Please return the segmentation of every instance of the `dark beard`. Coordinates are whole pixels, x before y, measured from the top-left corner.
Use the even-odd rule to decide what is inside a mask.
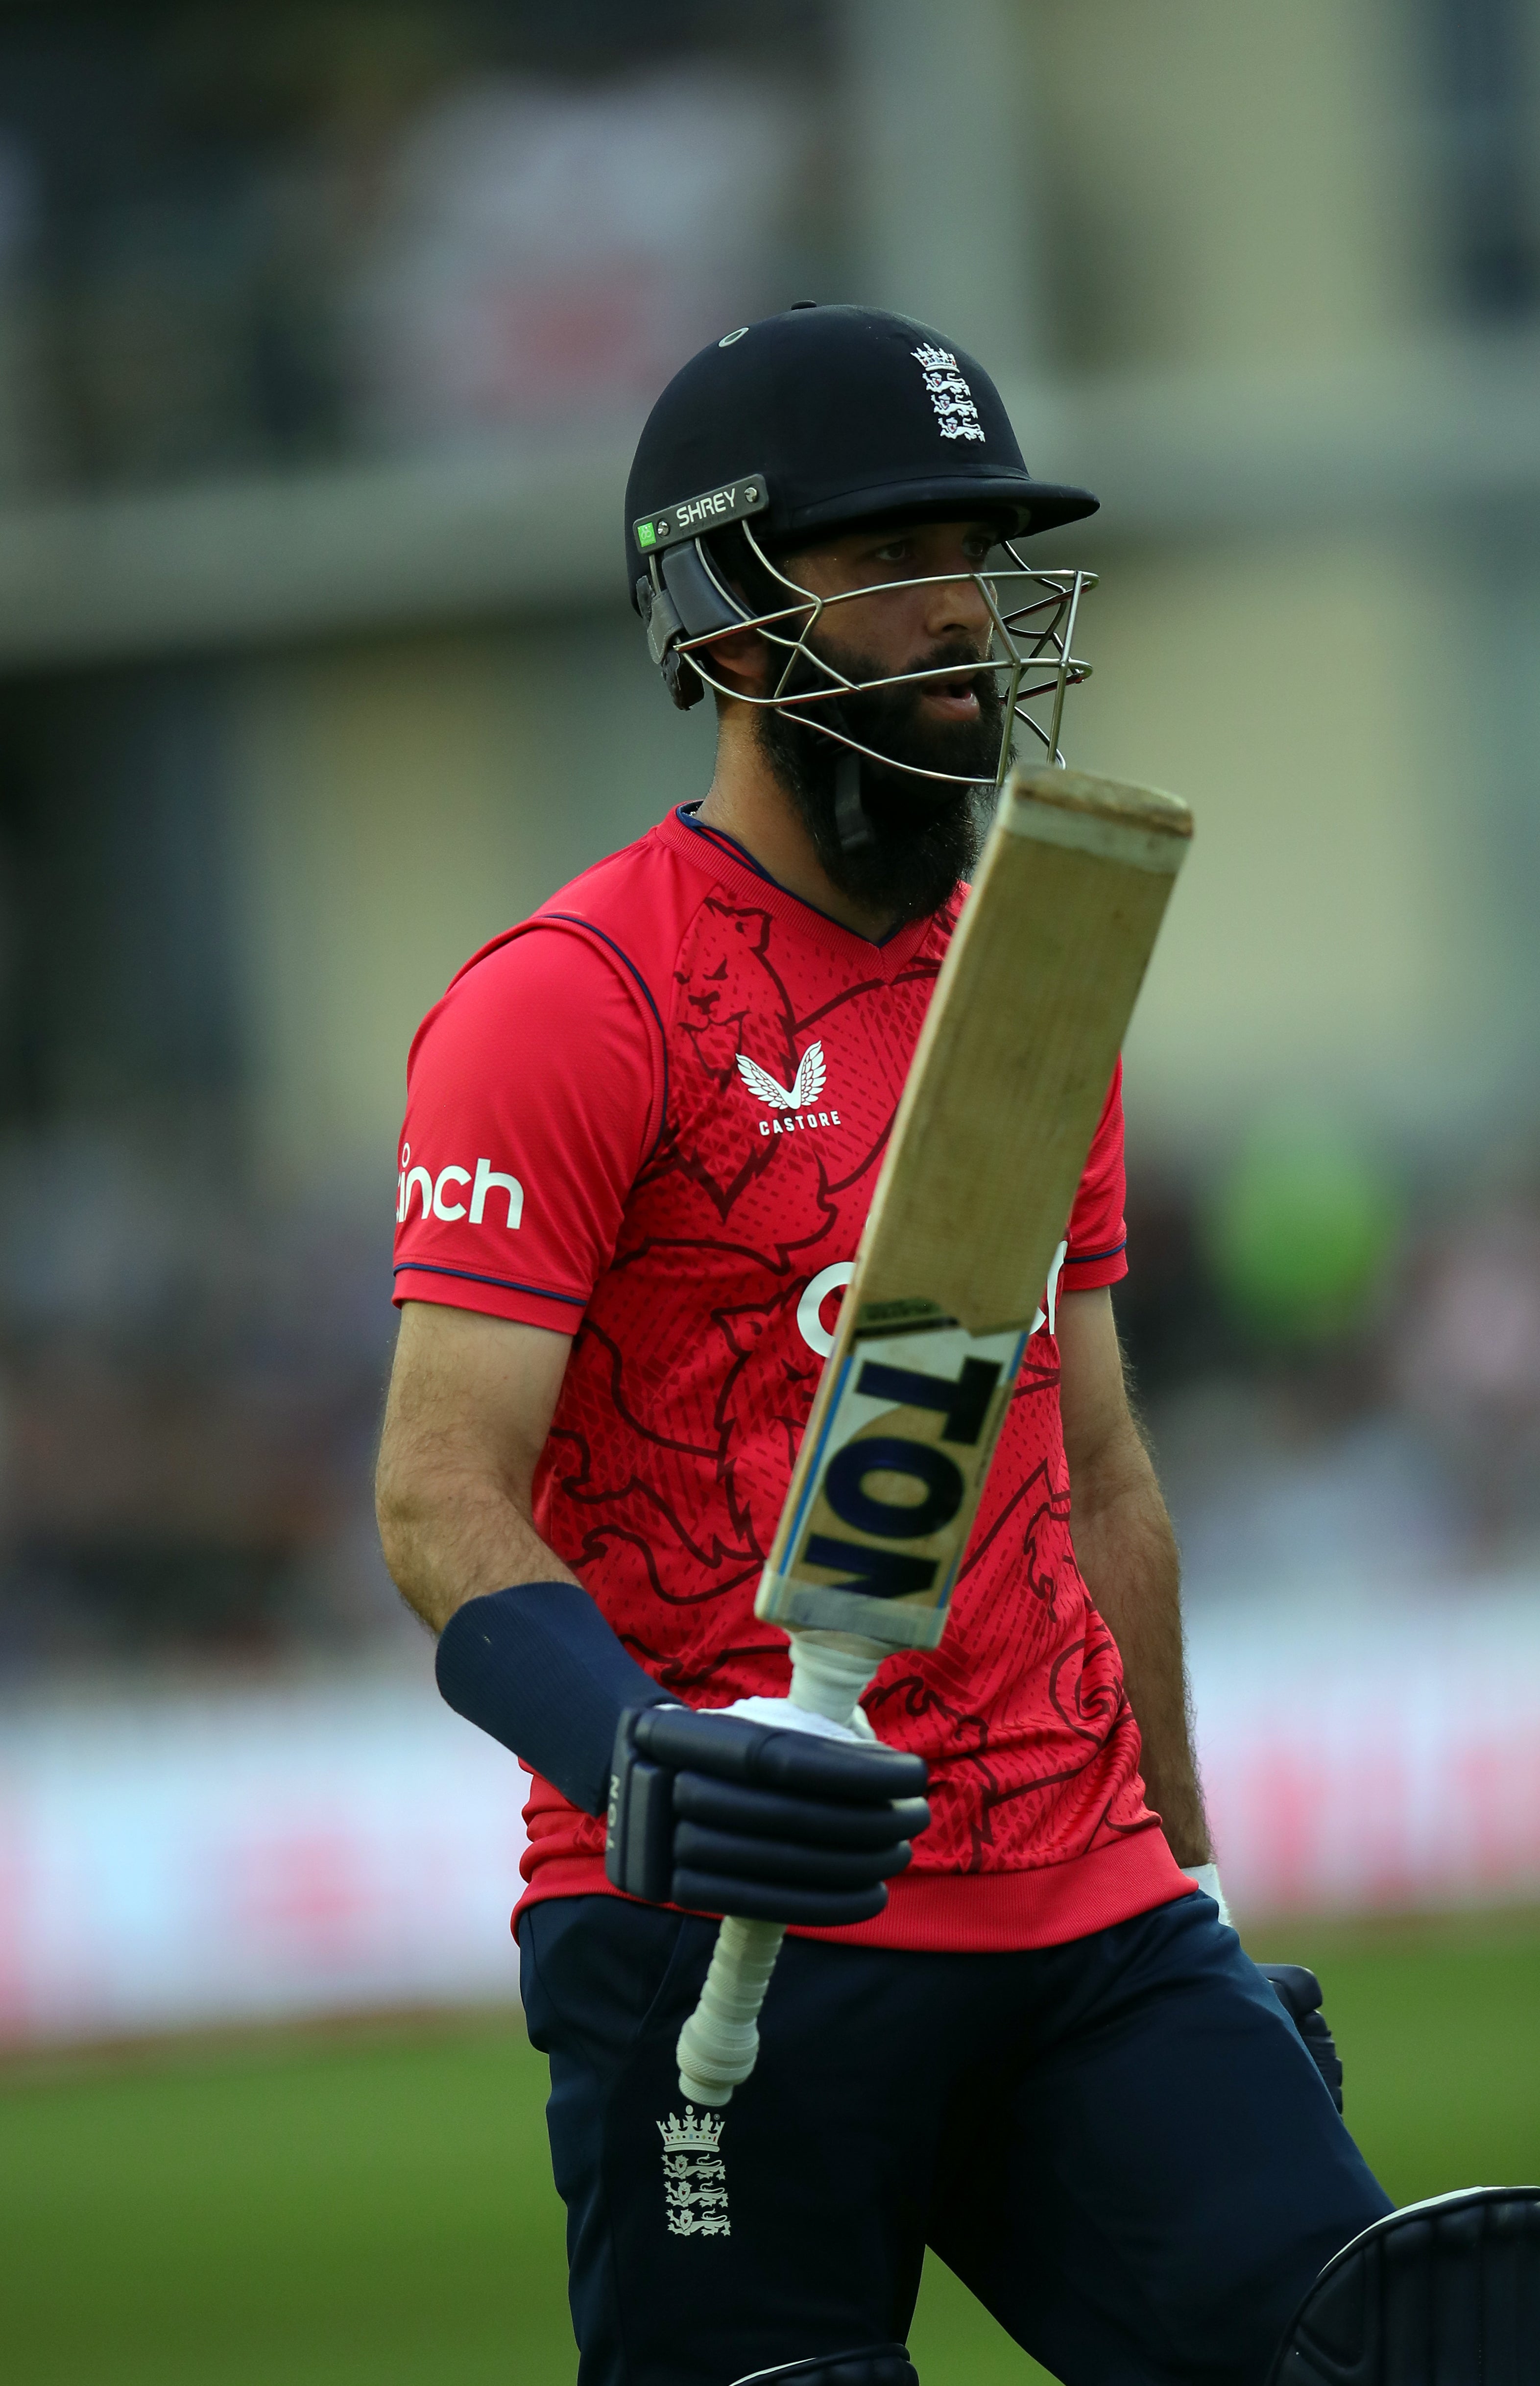
[[[994,678],[983,674],[974,682],[980,710],[973,722],[933,723],[920,715],[922,687],[901,685],[872,689],[790,715],[768,707],[756,709],[760,749],[794,803],[829,881],[851,900],[899,925],[939,910],[976,860],[985,823],[985,799],[994,782],[999,755],[1003,702]],[[871,840],[847,848],[836,820],[841,760],[859,762],[861,801]],[[945,780],[921,780],[858,756],[808,724],[823,716],[855,740],[895,760],[955,774]],[[831,648],[821,649],[846,677],[856,681],[883,677],[881,662]],[[977,662],[976,649],[956,646],[941,647],[917,668]],[[794,687],[828,684],[803,667]]]

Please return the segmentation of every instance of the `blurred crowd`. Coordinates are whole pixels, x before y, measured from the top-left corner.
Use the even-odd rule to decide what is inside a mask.
[[[749,298],[773,304],[811,241],[822,182],[808,54],[826,11],[795,0],[725,15],[680,0],[638,14],[611,0],[582,0],[563,12],[461,1],[304,8],[278,0],[269,7],[7,10],[0,23],[0,496],[61,486],[141,485],[169,477],[323,461],[636,410],[674,364]]]
[[[392,1329],[388,1238],[312,1215],[255,1208],[228,1174],[183,1153],[178,1165],[157,1162],[120,1135],[82,1127],[11,1140],[0,1162],[0,1675],[183,1660],[257,1664],[408,1629],[378,1557],[369,1497],[370,1457]]]
[[[1201,1187],[1134,1173],[1129,1216],[1131,1275],[1116,1299],[1126,1351],[1182,1543],[1189,1597],[1317,1593],[1375,1597],[1532,1566],[1540,1556],[1540,1174],[1507,1162],[1484,1191],[1479,1170],[1457,1183],[1417,1187],[1332,1123],[1290,1117],[1265,1122]]]

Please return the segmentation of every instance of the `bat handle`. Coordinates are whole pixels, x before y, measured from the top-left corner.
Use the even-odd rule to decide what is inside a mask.
[[[758,2017],[785,1931],[783,1925],[728,1916],[723,1919],[698,2003],[681,2032],[677,2047],[681,2094],[696,2105],[722,2106],[754,2069],[758,2054]],[[854,1718],[862,1694],[889,1651],[854,1636],[793,1632],[791,1701],[803,1709],[847,1725]]]
[[[722,2105],[754,2069],[758,2051],[757,2018],[784,1934],[783,1925],[729,1916],[722,1920],[706,1979],[696,2007],[681,2031],[677,2050],[681,2093],[697,2105]]]

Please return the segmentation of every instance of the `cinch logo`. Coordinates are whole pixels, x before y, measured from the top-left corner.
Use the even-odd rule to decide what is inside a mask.
[[[758,1123],[761,1136],[842,1124],[837,1110],[820,1111],[811,1109],[824,1087],[826,1069],[821,1042],[817,1039],[800,1057],[793,1085],[788,1088],[741,1051],[736,1057],[738,1071],[749,1093],[774,1111],[794,1113],[783,1121],[779,1116]]]
[[[523,1187],[515,1176],[495,1171],[487,1158],[478,1158],[474,1172],[451,1163],[433,1175],[424,1165],[410,1166],[410,1145],[403,1144],[398,1179],[397,1222],[407,1220],[415,1195],[420,1191],[422,1219],[433,1216],[449,1223],[467,1217],[471,1225],[482,1224],[488,1195],[495,1192],[507,1196],[507,1229],[515,1230],[522,1224]],[[446,1199],[447,1188],[470,1185],[470,1203]],[[487,1224],[496,1223],[496,1208]]]

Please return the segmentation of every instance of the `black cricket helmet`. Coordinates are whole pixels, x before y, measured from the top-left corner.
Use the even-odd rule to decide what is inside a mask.
[[[853,753],[927,779],[945,776],[877,753],[847,732],[840,699],[870,689],[958,676],[957,663],[875,679],[849,679],[808,642],[820,620],[845,597],[820,597],[795,579],[796,551],[865,523],[970,518],[996,524],[1009,564],[984,573],[932,575],[941,581],[970,576],[985,596],[993,629],[986,666],[1003,682],[1003,729],[995,783],[1004,780],[1018,722],[1057,760],[1064,691],[1089,674],[1070,650],[1077,606],[1094,574],[1029,570],[1013,542],[1095,512],[1098,501],[1085,489],[1034,480],[1027,470],[1003,402],[985,369],[931,327],[877,308],[805,304],[729,333],[690,359],[657,400],[641,436],[626,491],[626,572],[632,603],[647,625],[651,651],[677,706],[694,705],[707,687],[799,717]],[[712,638],[754,628],[783,661],[767,695],[746,698],[714,675]],[[917,584],[909,578],[847,592],[862,597]],[[1045,698],[1045,721],[1026,710],[1033,698]]]

